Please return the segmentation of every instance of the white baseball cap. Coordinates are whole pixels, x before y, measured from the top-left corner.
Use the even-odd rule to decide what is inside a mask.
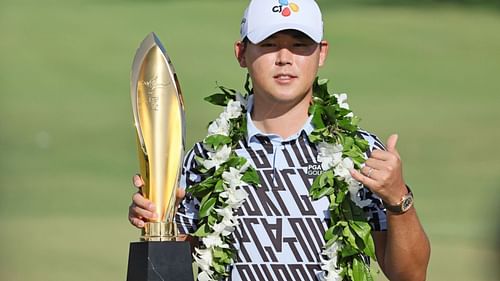
[[[257,44],[273,34],[280,31],[290,29],[301,31],[319,44],[323,37],[323,24],[321,12],[315,0],[251,0],[245,12],[241,23],[240,34],[243,40],[246,36],[252,43]]]

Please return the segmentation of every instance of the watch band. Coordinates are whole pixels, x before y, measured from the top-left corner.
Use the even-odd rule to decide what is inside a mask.
[[[386,209],[387,210],[393,213],[398,214],[402,214],[409,210],[413,204],[414,199],[413,194],[411,190],[407,184],[406,187],[408,189],[408,193],[402,197],[400,202],[399,203],[395,205],[391,205],[383,201],[383,204]]]

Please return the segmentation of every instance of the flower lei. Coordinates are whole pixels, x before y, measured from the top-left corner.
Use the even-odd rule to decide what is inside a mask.
[[[318,150],[317,160],[321,163],[324,172],[315,178],[309,192],[312,199],[317,200],[325,196],[329,198],[330,224],[324,235],[325,243],[321,260],[321,267],[324,272],[323,280],[333,281],[348,280],[374,280],[366,256],[375,259],[374,245],[371,235],[371,228],[362,210],[369,202],[360,199],[358,192],[363,186],[351,177],[349,170],[353,168],[360,170],[365,160],[364,152],[368,149],[368,142],[357,135],[359,119],[353,115],[348,106],[346,94],[333,94],[328,91],[326,79],[316,80],[313,86],[313,101],[309,109],[315,130],[308,136],[310,141],[317,144]],[[238,224],[236,213],[249,195],[241,186],[246,185],[260,186],[258,173],[244,158],[237,155],[233,149],[246,134],[246,122],[247,98],[251,93],[248,76],[245,85],[246,95],[222,86],[217,87],[222,91],[205,98],[209,103],[225,106],[224,111],[208,126],[208,136],[203,140],[203,144],[208,153],[208,158],[196,157],[197,171],[201,173],[203,180],[187,189],[200,203],[198,228],[193,235],[201,238],[202,245],[196,248],[193,255],[199,269],[198,281],[220,280],[228,277],[230,268],[237,254],[232,234]]]

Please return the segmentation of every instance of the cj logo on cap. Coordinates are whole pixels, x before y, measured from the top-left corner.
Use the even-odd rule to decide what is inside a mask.
[[[294,12],[298,12],[299,11],[299,7],[297,4],[293,3],[289,3],[289,1],[287,0],[279,0],[279,5],[273,7],[272,10],[275,13],[281,13],[282,16],[286,17],[290,16],[292,11]]]

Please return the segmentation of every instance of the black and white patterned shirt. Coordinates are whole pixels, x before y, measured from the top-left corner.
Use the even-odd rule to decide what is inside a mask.
[[[320,268],[320,257],[324,242],[323,235],[326,230],[329,217],[327,197],[313,202],[309,195],[309,189],[315,177],[322,172],[321,164],[317,160],[318,151],[315,144],[310,143],[307,136],[313,129],[309,119],[299,133],[282,140],[280,136],[262,133],[254,126],[249,113],[247,115],[247,138],[240,141],[235,151],[238,155],[247,159],[256,169],[260,177],[262,187],[242,186],[249,196],[238,212],[239,225],[234,232],[238,256],[233,267],[230,280],[239,281],[271,280],[275,281],[304,280],[318,280],[318,276],[323,274]],[[374,231],[383,231],[387,229],[386,216],[381,200],[364,187],[359,193],[362,200],[368,199],[372,201],[370,205],[363,208]],[[180,232],[191,233],[195,231],[199,204],[197,200],[188,195],[180,205],[177,215],[177,220]],[[186,155],[181,180],[181,186],[189,186],[202,180],[194,170],[196,166],[195,155],[207,158],[206,152],[201,143],[197,143]],[[377,137],[364,131],[359,131],[360,135],[370,143],[370,152],[374,149],[385,149]],[[249,111],[252,104],[249,100]]]

